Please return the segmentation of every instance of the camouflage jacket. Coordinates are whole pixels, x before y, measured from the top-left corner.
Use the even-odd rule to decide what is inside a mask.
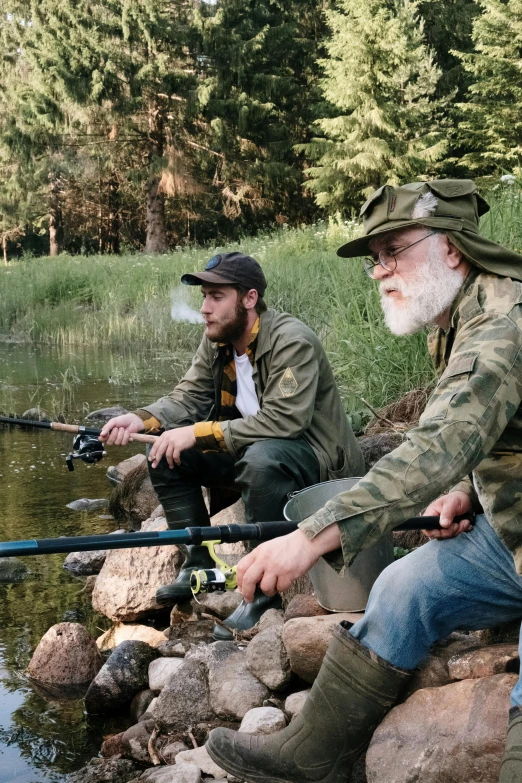
[[[403,521],[422,512],[430,502],[451,489],[471,489],[467,477],[472,473],[480,502],[488,519],[512,553],[518,573],[522,571],[522,283],[471,269],[452,307],[449,330],[436,329],[429,335],[428,346],[440,379],[417,426],[409,431],[400,446],[380,460],[354,488],[335,497],[314,515],[303,521],[300,526],[310,539],[325,527],[336,522],[340,529],[344,563],[349,564],[356,554]]]
[[[314,450],[319,460],[321,480],[340,478],[364,474],[364,460],[343,408],[332,370],[320,341],[311,329],[291,315],[270,309],[261,314],[253,364],[253,378],[260,407],[257,415],[233,418],[219,423],[226,449],[237,460],[249,445],[263,439],[304,437]],[[171,393],[142,409],[158,420],[165,429],[208,421],[216,422],[220,419],[222,376],[228,360],[226,346],[219,346],[204,335],[189,371]],[[206,449],[220,448],[211,435],[196,439],[198,447]]]

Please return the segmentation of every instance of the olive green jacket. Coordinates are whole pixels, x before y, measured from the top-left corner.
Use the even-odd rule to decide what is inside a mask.
[[[313,331],[295,317],[270,309],[261,314],[253,367],[253,378],[260,407],[256,415],[220,422],[226,449],[237,460],[250,444],[264,439],[304,437],[314,450],[320,464],[322,480],[362,475],[364,471],[363,457],[345,414],[330,365],[320,341]],[[143,409],[156,418],[166,429],[207,421],[217,421],[220,417],[222,379],[226,350],[203,336],[191,367],[172,393]]]
[[[345,565],[349,564],[359,551],[369,546],[401,522],[423,511],[429,503],[453,487],[470,491],[471,485],[466,477],[472,473],[479,500],[488,519],[513,555],[518,573],[522,570],[522,282],[482,272],[474,268],[468,275],[452,308],[449,330],[436,329],[429,337],[429,348],[440,379],[417,426],[409,431],[401,445],[379,461],[352,490],[338,495],[300,525],[310,539],[333,522],[339,523]]]

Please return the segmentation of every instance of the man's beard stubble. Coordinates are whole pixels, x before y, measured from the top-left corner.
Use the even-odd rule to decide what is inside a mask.
[[[241,339],[246,329],[248,321],[248,311],[239,298],[233,316],[228,320],[217,326],[218,331],[209,336],[212,341],[227,344],[235,343]]]
[[[434,322],[450,307],[463,283],[462,272],[449,268],[445,262],[443,251],[438,242],[438,235],[428,240],[429,244],[428,251],[424,261],[417,266],[415,274],[407,283],[399,279],[387,281],[383,280],[380,285],[381,302],[386,324],[395,335],[411,334]],[[383,292],[397,289],[404,297],[398,302]]]

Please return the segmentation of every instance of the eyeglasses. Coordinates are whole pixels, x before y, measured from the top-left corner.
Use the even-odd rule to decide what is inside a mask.
[[[363,264],[365,272],[370,278],[374,279],[374,268],[380,264],[386,271],[391,272],[395,271],[397,264],[396,256],[399,254],[421,242],[427,238],[435,234],[437,232],[431,232],[420,239],[413,243],[394,252],[384,249],[379,252],[377,260],[369,257],[364,259]]]

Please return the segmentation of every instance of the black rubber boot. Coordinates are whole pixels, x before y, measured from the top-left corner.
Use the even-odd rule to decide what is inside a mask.
[[[177,579],[171,584],[159,587],[156,592],[156,602],[160,604],[170,604],[185,600],[192,598],[192,592],[190,586],[190,578],[193,570],[207,569],[215,567],[215,563],[210,556],[207,547],[196,545],[182,545],[178,547],[185,555],[185,559],[180,569]]]
[[[342,625],[336,628],[318,676],[302,711],[288,727],[271,735],[252,735],[223,728],[212,730],[206,746],[210,756],[219,766],[243,781],[250,783],[344,783],[348,781],[353,763],[366,748],[376,727],[396,702],[411,676],[410,672],[397,669],[376,656],[351,636]]]
[[[499,783],[520,783],[522,780],[522,706],[517,706],[510,709],[508,735],[507,733],[506,748],[502,763],[500,775],[499,779]]]
[[[247,630],[257,624],[263,614],[269,609],[280,609],[282,605],[282,600],[279,594],[272,596],[267,596],[257,587],[252,603],[248,603],[243,599],[239,605],[229,617],[224,621],[227,627],[226,629],[221,625],[215,624],[213,634],[215,639],[219,641],[224,641],[233,640],[233,630]]]
[[[159,468],[153,470],[149,468],[152,482],[162,504],[169,529],[177,530],[189,527],[203,527],[210,526],[210,518],[202,494],[201,488],[197,486],[186,485],[179,481],[171,480],[174,473],[168,466],[165,460],[161,461]],[[213,568],[215,564],[206,547],[195,545],[180,545],[179,549],[183,552],[185,558],[175,581],[171,584],[159,587],[156,592],[156,603],[164,605],[172,604],[192,598],[192,592],[190,588],[190,577],[193,570]]]

